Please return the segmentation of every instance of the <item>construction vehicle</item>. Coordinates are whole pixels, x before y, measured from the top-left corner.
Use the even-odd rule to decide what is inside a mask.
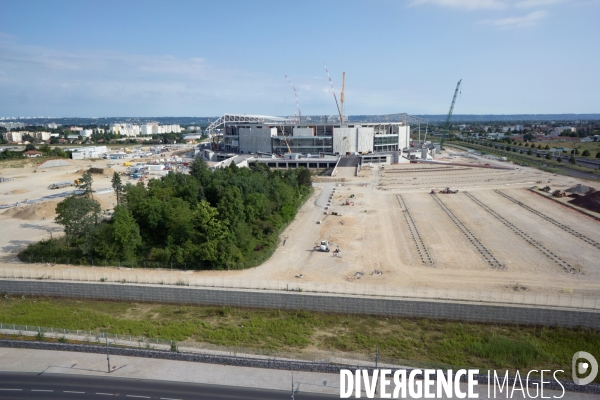
[[[553,197],[566,197],[566,193],[559,190],[555,190],[552,194]]]
[[[82,184],[82,179],[75,179],[74,182],[75,185],[79,185]]]
[[[439,190],[437,189],[431,189],[431,190],[430,194],[434,194],[439,193]]]
[[[439,192],[439,193],[444,194],[454,194],[458,193],[458,190],[453,190],[455,191],[451,190],[448,186],[447,188]]]
[[[462,80],[463,79],[460,79],[457,84],[453,98],[451,105],[445,124],[445,131],[440,141],[440,148],[442,148],[445,141],[447,137],[449,132],[449,128],[450,120],[452,116],[453,110],[457,96]]]
[[[316,246],[316,250],[317,249],[322,252],[328,252],[330,251],[330,247],[328,241],[324,240],[321,240],[320,244]]]
[[[549,193],[551,190],[552,189],[548,186],[546,186],[538,190]]]

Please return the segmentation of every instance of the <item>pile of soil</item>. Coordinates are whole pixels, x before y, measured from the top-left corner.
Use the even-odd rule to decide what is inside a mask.
[[[48,201],[24,206],[10,208],[1,215],[6,216],[13,218],[25,220],[30,220],[53,219],[56,215],[55,211],[58,201]]]
[[[591,211],[600,213],[600,192],[594,192],[569,201],[569,203],[573,204]]]
[[[15,189],[17,190],[13,190],[5,194],[22,194],[27,193],[30,191],[26,189]]]
[[[592,193],[596,191],[596,189],[580,184],[565,190],[566,192],[583,195],[590,193]]]

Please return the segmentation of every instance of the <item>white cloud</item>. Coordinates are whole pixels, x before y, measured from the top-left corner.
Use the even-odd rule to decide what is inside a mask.
[[[480,23],[495,26],[501,28],[516,28],[533,26],[539,21],[547,16],[549,14],[543,10],[539,10],[530,13],[524,16],[502,18],[496,19],[489,19],[480,21]]]
[[[74,110],[72,114],[96,115],[100,113],[111,115],[208,115],[226,112],[259,112],[257,108],[271,103],[273,94],[286,88],[285,83],[265,75],[216,64],[199,57],[181,58],[170,55],[145,55],[106,51],[83,51],[67,52],[45,47],[22,45],[14,37],[0,32],[0,92],[4,93],[0,100],[0,109],[8,110],[29,107],[45,114],[56,114],[63,110]]]
[[[514,3],[514,6],[518,8],[527,8],[544,7],[560,3],[566,0],[519,0]]]
[[[427,4],[431,4],[446,7],[470,10],[481,9],[502,9],[507,6],[507,2],[504,0],[414,0],[408,5],[413,6]]]

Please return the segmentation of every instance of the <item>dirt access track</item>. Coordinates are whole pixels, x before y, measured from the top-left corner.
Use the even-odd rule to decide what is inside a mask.
[[[355,168],[340,169],[336,177],[345,177],[344,183],[315,183],[315,193],[301,208],[295,220],[282,235],[279,247],[273,256],[259,267],[242,271],[220,271],[184,272],[187,276],[225,278],[253,281],[289,281],[349,285],[377,284],[398,288],[469,289],[484,291],[523,291],[548,294],[569,293],[600,297],[600,222],[572,209],[530,192],[528,188],[547,185],[562,190],[580,183],[594,184],[525,167],[478,158],[459,153],[444,152],[437,160],[449,164],[409,164],[364,166],[357,176]],[[6,254],[36,237],[18,241],[18,234],[2,234],[0,247]],[[44,224],[39,221],[14,223],[15,219],[0,215],[0,222],[17,231],[32,229],[26,225]],[[331,252],[322,252],[314,249],[321,239],[330,242]],[[430,194],[432,189],[446,189],[459,190],[456,194]],[[484,163],[513,169],[480,168]],[[76,270],[84,267],[58,266],[54,269]],[[0,267],[17,268],[21,265],[8,262]],[[470,164],[455,167],[451,163]],[[6,245],[16,240],[15,246]],[[140,274],[153,272],[135,271]]]

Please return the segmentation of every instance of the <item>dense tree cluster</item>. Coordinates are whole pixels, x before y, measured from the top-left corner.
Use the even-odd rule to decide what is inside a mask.
[[[251,168],[240,168],[235,165],[213,171],[199,158],[191,165],[190,174],[170,173],[162,178],[123,186],[117,173],[112,181],[118,202],[111,217],[105,220],[91,190],[91,174],[85,173],[79,188],[84,194],[68,197],[58,205],[56,221],[65,227],[65,237],[32,245],[21,253],[22,260],[31,256],[62,257],[66,254],[99,260],[143,260],[147,261],[185,263],[192,268],[233,269],[251,265],[276,246],[280,229],[293,220],[299,207],[312,191],[310,172],[305,169],[271,170],[263,164],[253,164]]]

